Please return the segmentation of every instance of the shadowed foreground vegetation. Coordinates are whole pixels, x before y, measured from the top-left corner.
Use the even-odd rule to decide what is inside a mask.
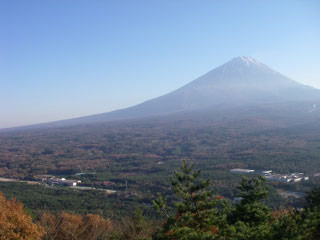
[[[184,162],[181,167],[181,171],[175,171],[170,183],[176,196],[172,201],[159,195],[153,202],[154,207],[160,215],[157,220],[146,220],[138,208],[132,217],[126,217],[119,220],[113,220],[94,214],[81,215],[64,212],[53,214],[45,211],[32,219],[23,208],[22,204],[13,199],[7,200],[0,194],[0,239],[47,239],[94,240],[103,239],[118,240],[122,239],[133,240],[143,239],[166,240],[176,240],[247,239],[267,240],[276,239],[297,239],[313,240],[320,239],[320,187],[315,189],[306,195],[304,209],[284,209],[273,211],[263,203],[267,196],[268,192],[264,177],[250,178],[252,179],[243,178],[238,187],[239,203],[233,203],[219,195],[215,195],[211,189],[209,180],[198,180],[200,171],[193,171],[193,165],[189,165]]]

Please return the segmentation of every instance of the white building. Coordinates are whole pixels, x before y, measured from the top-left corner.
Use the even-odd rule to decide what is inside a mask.
[[[267,171],[262,171],[262,174],[265,176],[270,176],[272,174],[272,170],[265,170]]]
[[[54,185],[67,186],[76,186],[78,182],[77,180],[67,180],[64,178],[58,179],[60,178],[51,178],[47,180],[48,184]]]
[[[252,173],[256,170],[246,169],[231,169],[230,172],[235,173]]]
[[[299,182],[303,179],[301,178],[295,178],[294,177],[293,182]]]

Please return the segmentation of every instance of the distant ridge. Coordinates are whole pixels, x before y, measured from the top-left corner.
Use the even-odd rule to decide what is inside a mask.
[[[196,111],[208,109],[234,107],[238,106],[255,105],[271,103],[298,102],[320,100],[320,90],[299,83],[285,76],[262,63],[251,57],[239,56],[218,67],[180,88],[172,92],[167,94],[128,108],[106,113],[93,115],[84,117],[30,126],[31,127],[49,127],[82,124],[87,124],[110,121],[132,119],[156,116],[167,116],[174,114],[191,111]]]

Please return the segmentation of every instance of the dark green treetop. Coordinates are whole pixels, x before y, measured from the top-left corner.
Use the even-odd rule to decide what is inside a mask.
[[[175,171],[174,176],[171,180],[173,190],[178,200],[173,204],[176,210],[174,214],[168,217],[167,219],[154,235],[152,239],[180,239],[191,240],[214,239],[220,227],[226,219],[223,210],[225,207],[220,197],[214,197],[212,191],[208,189],[210,185],[209,180],[197,180],[201,170],[193,171],[193,164],[188,165],[184,160],[180,168],[181,171]],[[160,194],[153,204],[158,211],[162,211],[167,217],[169,213],[165,211],[166,207],[163,199]]]

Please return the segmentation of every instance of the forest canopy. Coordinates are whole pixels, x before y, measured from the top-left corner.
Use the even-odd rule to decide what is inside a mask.
[[[208,179],[199,179],[201,171],[193,169],[194,165],[183,162],[179,171],[175,171],[171,181],[171,186],[175,196],[171,200],[159,194],[154,200],[153,204],[159,215],[153,220],[144,218],[142,210],[137,209],[132,217],[125,217],[118,221],[114,219],[109,219],[93,214],[86,214],[82,215],[64,212],[53,214],[44,211],[32,219],[24,210],[22,204],[14,199],[8,200],[1,194],[0,199],[0,239],[58,239],[83,240],[87,239],[94,240],[102,239],[119,240],[145,240],[149,239],[158,240],[192,240],[235,239],[270,240],[277,239],[316,240],[320,238],[320,186],[307,194],[303,210],[291,208],[274,210],[265,205],[264,201],[268,194],[268,190],[263,177],[243,178],[238,186],[238,192],[239,202],[234,203],[220,195],[215,194]]]

